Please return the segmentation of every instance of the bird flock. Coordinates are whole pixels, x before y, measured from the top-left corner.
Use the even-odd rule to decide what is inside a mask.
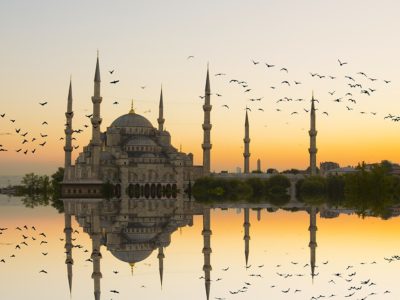
[[[309,106],[304,98],[289,96],[296,93],[296,87],[303,85],[304,78],[295,78],[291,76],[290,68],[269,62],[262,62],[261,60],[249,59],[250,68],[259,68],[265,71],[271,81],[265,83],[274,92],[279,91],[287,96],[274,98],[274,96],[261,95],[248,81],[238,78],[231,78],[226,72],[218,72],[214,74],[215,79],[222,82],[226,88],[231,89],[238,95],[243,94],[243,99],[247,100],[244,106],[247,111],[257,111],[262,113],[268,111],[274,111],[282,114],[287,111],[286,118],[292,118],[304,113],[309,113]],[[345,70],[352,63],[337,58],[337,72],[333,74],[322,74],[318,72],[310,72],[303,74],[313,80],[313,86],[317,86],[321,81],[325,81],[334,87],[325,95],[317,95],[323,103],[316,99],[319,104],[320,108],[330,102],[339,106],[343,113],[358,113],[365,116],[378,117],[395,122],[400,121],[400,115],[369,110],[363,106],[364,99],[372,98],[381,90],[390,86],[392,81],[384,78],[380,79],[364,71],[360,71],[353,74]],[[13,149],[0,143],[0,152],[14,151],[23,155],[33,154],[46,145],[48,136],[45,132],[48,125],[46,121],[41,122],[41,132],[34,134],[29,131],[20,127],[16,119],[3,112],[0,115],[0,121],[8,121],[14,126],[13,131],[21,137],[20,146]],[[213,95],[225,102],[219,105],[222,109],[229,110],[234,103],[224,101],[223,93],[216,91]],[[115,87],[121,80],[115,77],[115,69],[108,71],[110,77],[109,84]],[[82,128],[73,130],[73,134],[80,134],[90,126],[86,124]],[[331,115],[328,109],[321,109],[321,115],[327,117]],[[38,103],[44,110],[49,101],[43,101]],[[191,61],[195,59],[195,55],[189,55],[186,60]],[[118,100],[110,101],[114,106],[120,104]],[[284,80],[275,81],[280,75]],[[200,95],[199,99],[204,99],[206,95]],[[80,145],[73,145],[74,149],[78,149]],[[0,122],[1,127],[5,129],[5,124]],[[144,90],[147,85],[143,85],[139,87]],[[73,136],[73,141],[77,144],[77,139]],[[93,116],[85,114],[88,119]],[[59,142],[65,139],[61,136]],[[42,115],[46,115],[45,109]],[[146,114],[152,110],[146,110]],[[340,93],[338,90],[345,91]],[[8,132],[10,135],[15,133]]]

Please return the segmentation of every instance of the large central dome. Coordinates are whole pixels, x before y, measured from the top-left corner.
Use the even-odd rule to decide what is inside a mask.
[[[151,122],[144,117],[133,112],[129,113],[121,116],[112,122],[111,127],[138,127],[153,128]]]

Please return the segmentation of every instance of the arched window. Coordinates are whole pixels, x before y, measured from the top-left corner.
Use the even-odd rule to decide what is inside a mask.
[[[166,197],[169,198],[171,197],[172,192],[171,185],[169,184],[167,184],[166,189]]]
[[[162,196],[162,188],[161,184],[157,184],[157,188],[156,193],[158,198],[161,198]]]
[[[151,184],[150,195],[151,193],[151,198],[155,198],[156,196],[156,186],[155,184]]]
[[[133,184],[129,184],[128,189],[128,194],[129,198],[133,198],[134,196],[134,188]]]
[[[145,184],[144,191],[144,196],[147,198],[149,198],[150,194],[150,186],[149,184]]]

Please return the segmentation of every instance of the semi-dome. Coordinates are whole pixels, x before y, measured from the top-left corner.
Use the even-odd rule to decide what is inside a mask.
[[[144,136],[136,136],[132,138],[125,144],[128,146],[157,146],[157,145],[151,138]]]
[[[111,127],[138,127],[153,128],[151,122],[144,117],[135,113],[130,112],[130,113],[121,116],[112,122]]]

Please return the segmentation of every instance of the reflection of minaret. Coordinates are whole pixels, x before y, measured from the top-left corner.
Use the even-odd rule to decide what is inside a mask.
[[[65,114],[66,118],[65,139],[65,144],[64,148],[65,154],[65,166],[64,179],[67,179],[69,175],[69,169],[71,166],[71,152],[73,151],[72,144],[72,132],[73,134],[72,125],[72,119],[74,114],[72,110],[72,84],[70,79],[70,82],[68,96],[67,111]]]
[[[157,257],[159,261],[159,270],[160,282],[162,288],[163,278],[163,260],[165,256],[163,251],[163,247],[161,245],[158,250],[158,255]]]
[[[100,82],[101,84],[99,65],[99,58],[97,55],[96,67],[94,81],[94,95],[92,96],[93,108],[93,114],[91,119],[92,127],[92,135],[91,144],[93,147],[93,151],[92,155],[93,161],[92,161],[94,169],[95,176],[97,176],[99,162],[100,160],[101,138],[100,127],[102,120],[100,114],[100,105],[102,101],[102,98],[100,94]]]
[[[317,151],[316,142],[316,137],[317,133],[316,128],[316,119],[314,102],[315,102],[314,98],[314,94],[312,94],[311,106],[310,117],[310,128],[309,132],[310,140],[310,146],[309,150],[310,158],[310,166],[309,164],[310,170],[310,174],[313,176],[317,174],[316,161],[316,155]]]
[[[250,235],[249,231],[250,227],[249,216],[249,208],[244,208],[244,225],[243,223],[244,228],[244,232],[245,250],[245,259],[246,267],[248,266],[249,248]]]
[[[70,293],[71,293],[72,289],[72,267],[74,262],[72,256],[72,247],[73,249],[72,240],[72,234],[71,219],[71,215],[67,214],[65,214],[65,228],[64,226],[65,240],[66,260],[65,262],[67,266],[67,271],[68,281]]]
[[[163,117],[163,96],[162,87],[161,90],[159,105],[159,118],[157,119],[158,123],[158,129],[159,131],[163,131],[163,125],[165,121],[165,119]]]
[[[204,255],[204,263],[203,268],[205,280],[205,284],[206,294],[207,300],[209,299],[210,289],[210,285],[211,281],[210,274],[212,269],[210,259],[211,251],[212,253],[210,242],[210,237],[212,233],[210,229],[210,209],[204,209],[203,214],[203,229],[202,233],[203,237],[203,249],[202,251]]]
[[[92,251],[91,258],[93,262],[93,269],[92,278],[94,282],[94,292],[95,300],[99,300],[101,292],[100,287],[100,279],[102,278],[102,274],[100,270],[100,260],[102,256],[100,251],[101,241],[100,222],[98,214],[97,216],[95,215],[92,219],[92,231],[93,229],[92,236]]]
[[[260,221],[261,219],[261,208],[257,208],[257,221]]]
[[[244,142],[244,154],[243,152],[244,160],[244,173],[247,174],[249,173],[249,159],[250,155],[249,146],[250,142],[249,131],[249,125],[247,109],[246,107],[245,126],[245,136],[243,140]]]
[[[310,224],[309,228],[310,234],[310,240],[309,244],[310,250],[310,259],[311,273],[312,279],[313,279],[315,275],[315,271],[316,251],[317,244],[316,241],[316,233],[317,229],[316,222],[316,209],[315,207],[311,207],[309,212],[310,216]]]
[[[204,175],[209,175],[211,167],[210,154],[212,146],[211,142],[210,133],[212,127],[210,117],[210,113],[212,106],[210,103],[210,98],[211,94],[209,76],[209,70],[207,66],[207,73],[205,91],[205,102],[203,106],[204,116],[204,122],[202,126],[203,130],[203,134],[204,134],[202,147],[203,151],[203,169]]]

